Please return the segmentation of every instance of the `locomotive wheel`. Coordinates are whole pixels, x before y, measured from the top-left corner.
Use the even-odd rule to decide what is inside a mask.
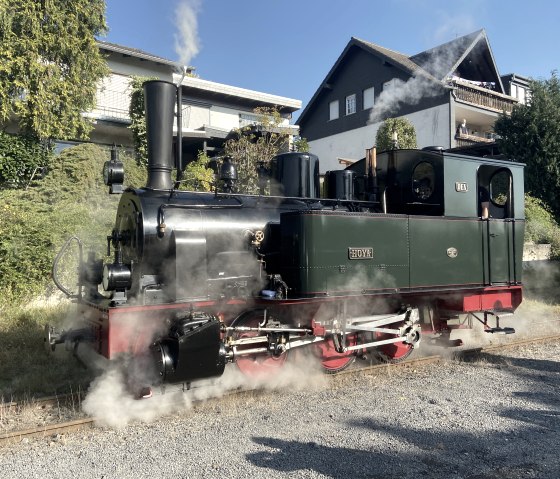
[[[351,351],[340,353],[336,351],[332,336],[330,336],[325,340],[315,345],[317,355],[320,359],[323,370],[328,374],[332,374],[344,370],[353,363],[356,357],[355,351]],[[358,342],[358,338],[357,334],[347,335],[347,346],[355,346]]]
[[[380,346],[374,349],[375,353],[380,360],[386,363],[397,363],[406,359],[412,352],[414,348],[412,344],[408,344],[404,342],[398,342],[396,343],[392,343]],[[376,333],[376,340],[383,340],[395,337],[395,335],[384,333]]]
[[[247,376],[259,378],[279,371],[288,359],[288,352],[284,351],[279,356],[275,356],[268,354],[262,354],[250,356],[241,356],[237,358],[235,362],[240,371]],[[264,312],[258,310],[245,313],[236,319],[231,326],[257,327],[264,319]],[[259,334],[255,331],[235,333],[235,339],[253,337]]]

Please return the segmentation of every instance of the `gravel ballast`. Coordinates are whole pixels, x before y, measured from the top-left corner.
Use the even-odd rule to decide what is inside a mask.
[[[5,478],[142,478],[147,477],[208,478],[269,478],[286,477],[319,478],[465,478],[474,479],[559,478],[560,474],[560,340],[479,355],[467,360],[448,359],[434,364],[383,369],[367,374],[327,377],[311,372],[303,378],[300,372],[275,390],[213,400],[199,406],[188,405],[171,413],[162,408],[146,416],[134,415],[131,421],[124,421],[78,433],[20,442],[0,449],[0,477]],[[108,418],[125,415],[132,407],[123,400],[102,406],[113,410]],[[151,419],[150,423],[139,421],[139,417]],[[155,405],[161,398],[148,399]]]

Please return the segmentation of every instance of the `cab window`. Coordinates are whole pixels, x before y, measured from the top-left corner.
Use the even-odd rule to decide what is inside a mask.
[[[479,169],[479,191],[486,190],[486,200],[489,206],[489,211],[490,217],[500,219],[509,218],[513,217],[512,186],[512,176],[510,170],[507,168],[485,165]]]
[[[412,176],[412,188],[414,197],[419,201],[427,201],[433,196],[435,183],[435,174],[433,165],[428,162],[420,162],[414,169]]]

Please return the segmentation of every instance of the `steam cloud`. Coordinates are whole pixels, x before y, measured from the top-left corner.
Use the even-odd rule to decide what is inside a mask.
[[[431,80],[419,75],[412,77],[406,82],[396,78],[386,89],[385,87],[377,100],[369,118],[368,123],[376,123],[383,120],[388,117],[394,112],[403,104],[414,105],[420,102],[424,98],[434,96],[441,93],[441,89]]]
[[[175,36],[175,50],[179,58],[180,64],[188,66],[193,58],[198,54],[200,47],[200,43],[198,35],[198,25],[197,16],[201,7],[201,0],[181,0],[177,6],[175,11],[176,19],[176,25],[178,32]]]
[[[83,410],[95,418],[97,424],[117,429],[125,427],[132,422],[151,422],[163,416],[192,409],[195,402],[222,397],[235,390],[280,390],[285,389],[307,391],[311,389],[320,390],[326,386],[327,378],[321,371],[317,359],[311,354],[294,354],[294,360],[290,360],[273,375],[250,377],[240,372],[235,365],[228,365],[223,375],[216,379],[199,381],[193,384],[193,389],[185,392],[172,385],[168,385],[164,394],[160,394],[157,387],[154,391],[154,397],[140,400],[134,399],[127,387],[127,383],[122,369],[116,366],[107,371],[93,382],[83,405]]]
[[[387,85],[376,100],[368,121],[369,124],[376,123],[384,120],[397,110],[403,104],[412,105],[416,105],[424,98],[428,98],[441,94],[443,91],[442,86],[447,75],[451,75],[454,72],[449,71],[458,55],[457,49],[450,47],[445,51],[438,54],[431,58],[429,62],[422,65],[422,69],[426,72],[430,72],[431,77],[423,72],[417,72],[406,82],[397,78]]]

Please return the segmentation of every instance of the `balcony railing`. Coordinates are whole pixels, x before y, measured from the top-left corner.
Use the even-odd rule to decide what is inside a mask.
[[[456,134],[455,138],[456,140],[456,146],[469,146],[482,143],[493,143],[496,139],[491,139],[470,134]]]
[[[511,113],[514,105],[518,103],[517,99],[476,85],[456,80],[452,80],[451,85],[454,89],[453,93],[457,101],[467,103],[476,106],[485,108],[493,111]]]
[[[129,109],[130,99],[130,94],[126,92],[107,89],[104,89],[98,92],[97,100],[97,104],[91,114],[95,118],[112,121],[125,122],[129,123],[130,121]]]
[[[93,111],[91,116],[99,119],[112,121],[116,121],[121,122],[130,123],[130,117],[128,109],[126,110],[112,107],[108,106],[98,105]]]
[[[97,104],[94,110],[86,115],[92,118],[118,122],[129,123],[131,122],[129,111],[130,95],[124,92],[110,91],[105,90],[98,100]],[[191,113],[190,109],[187,105],[183,105],[182,112],[182,126],[183,130],[189,129],[189,124]],[[176,127],[175,120],[173,126]]]

